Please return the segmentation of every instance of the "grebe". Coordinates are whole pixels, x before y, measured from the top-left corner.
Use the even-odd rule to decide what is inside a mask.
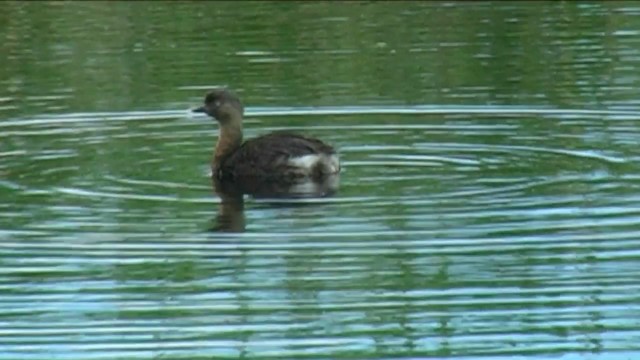
[[[213,176],[222,181],[229,180],[240,180],[248,178],[285,183],[291,183],[308,179],[320,180],[338,174],[340,170],[339,157],[333,147],[317,139],[287,132],[275,132],[260,136],[243,142],[242,124],[244,111],[243,106],[239,99],[232,91],[225,89],[214,89],[206,95],[203,106],[193,110],[195,112],[205,113],[217,120],[220,127],[219,136],[215,149],[212,162]]]

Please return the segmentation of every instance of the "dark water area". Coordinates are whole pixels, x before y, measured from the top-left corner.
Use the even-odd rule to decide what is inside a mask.
[[[640,357],[640,77],[640,5],[633,2],[0,2],[0,203],[0,359],[337,359],[442,358],[479,359],[635,359]],[[225,85],[237,91],[246,106],[245,138],[285,129],[319,137],[338,148],[343,168],[336,191],[325,196],[286,198],[245,197],[229,203],[212,187],[209,164],[217,135],[217,124],[189,110],[201,104],[207,89]]]

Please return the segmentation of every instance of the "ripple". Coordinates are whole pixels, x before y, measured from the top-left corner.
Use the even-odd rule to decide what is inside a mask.
[[[578,117],[582,119],[589,118],[599,119],[603,116],[610,116],[617,120],[626,120],[637,121],[640,110],[608,110],[531,108],[522,106],[503,107],[495,107],[432,105],[413,105],[411,106],[386,106],[382,107],[368,106],[320,107],[248,107],[245,112],[247,117],[290,116],[363,115],[443,115],[454,114],[502,116],[514,118],[520,116],[541,115],[568,118]],[[25,126],[48,124],[80,123],[95,122],[160,120],[181,118],[187,115],[191,117],[203,118],[207,116],[192,113],[188,110],[168,110],[164,111],[99,112],[93,113],[71,113],[56,115],[50,115],[36,119],[12,119],[1,122],[0,127]],[[396,125],[386,125],[387,129]]]
[[[0,99],[0,197],[0,359],[203,359],[207,358],[336,359],[426,358],[495,359],[635,359],[640,353],[640,267],[640,174],[638,167],[637,31],[632,30],[634,7],[593,3],[522,7],[519,3],[474,3],[473,13],[455,3],[406,2],[401,10],[381,3],[322,5],[218,4],[213,12],[194,4],[118,4],[105,12],[100,2],[80,4],[7,4],[5,78]],[[230,201],[212,188],[209,162],[218,131],[214,122],[191,112],[211,86],[236,86],[247,103],[246,138],[276,130],[296,130],[323,138],[339,149],[344,167],[337,193],[324,198],[276,199],[244,197]],[[233,15],[239,13],[250,26],[239,26]],[[128,15],[142,13],[130,27]],[[166,19],[184,19],[167,28]],[[221,56],[209,56],[213,47]]]
[[[60,193],[81,196],[97,198],[110,198],[127,199],[168,202],[181,202],[204,203],[216,203],[211,199],[187,199],[163,195],[145,195],[127,194],[117,193],[101,192],[75,188],[56,188],[54,190]]]

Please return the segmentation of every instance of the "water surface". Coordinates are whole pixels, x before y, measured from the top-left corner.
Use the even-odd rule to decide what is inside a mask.
[[[455,358],[528,359],[633,359],[640,356],[640,179],[638,145],[640,137],[639,8],[632,2],[578,3],[514,2],[353,2],[343,3],[263,2],[167,3],[109,2],[47,3],[7,2],[0,7],[0,147],[0,359],[206,359],[213,358],[298,359]],[[213,121],[190,113],[210,87],[221,85],[233,87],[246,103],[246,137],[290,128],[325,139],[339,148],[344,168],[336,195],[297,199],[246,199],[229,207],[213,190],[208,166],[217,131]]]

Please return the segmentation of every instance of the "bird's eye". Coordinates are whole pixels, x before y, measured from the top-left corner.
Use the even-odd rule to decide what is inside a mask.
[[[222,103],[218,100],[216,100],[213,105],[216,107],[219,107],[221,104]]]

